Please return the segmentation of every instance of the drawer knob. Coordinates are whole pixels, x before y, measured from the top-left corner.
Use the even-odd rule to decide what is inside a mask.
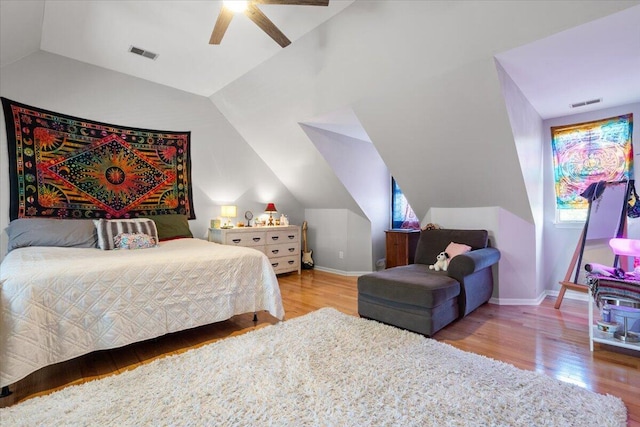
[[[232,242],[236,244],[240,243],[241,241],[241,239],[233,239]]]
[[[295,248],[289,248],[289,250],[288,248],[289,252],[294,252],[295,250]]]
[[[272,267],[276,268],[279,264],[280,263],[272,263]]]
[[[294,239],[295,237],[295,235],[288,235],[289,240],[290,239]]]
[[[254,242],[258,242],[262,239],[259,237],[254,237],[253,240]]]
[[[276,241],[277,240],[279,239],[279,236],[272,236],[272,240]]]
[[[277,250],[272,250],[273,255],[274,254],[276,254],[280,251],[276,249]]]
[[[287,262],[291,265],[295,263],[295,261],[291,260]]]

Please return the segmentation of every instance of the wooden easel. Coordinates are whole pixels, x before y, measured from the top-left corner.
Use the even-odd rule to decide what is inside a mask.
[[[561,286],[554,308],[559,309],[562,303],[566,290],[570,290],[587,293],[589,289],[588,285],[584,284],[578,283],[579,272],[582,262],[582,256],[584,251],[591,214],[594,197],[589,199],[589,210],[583,230],[577,244],[568,268],[563,280],[559,282]],[[632,186],[634,181],[630,181],[610,182],[605,185],[613,185],[626,184],[626,196],[623,201],[616,234],[610,237],[621,237],[626,236],[626,231],[627,223],[626,219],[627,213],[627,206]],[[614,267],[618,261],[617,254],[614,260]],[[575,273],[575,278],[571,282],[571,276]]]
[[[586,230],[586,226],[582,232],[568,268],[563,280],[558,283],[562,286],[561,287],[554,306],[558,310],[562,303],[566,290],[570,290],[588,293],[588,286],[580,283],[572,282],[571,277],[576,268],[577,262],[584,248],[584,239]]]

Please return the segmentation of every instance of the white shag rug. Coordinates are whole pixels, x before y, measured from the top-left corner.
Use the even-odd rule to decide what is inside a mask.
[[[446,344],[372,321],[346,315],[329,307],[304,316],[204,346],[179,355],[163,358],[118,375],[71,387],[0,410],[1,426],[103,425],[124,426],[134,425],[213,426],[559,426],[626,426],[626,407],[618,397],[597,394],[534,372],[521,370],[511,365],[459,350]]]

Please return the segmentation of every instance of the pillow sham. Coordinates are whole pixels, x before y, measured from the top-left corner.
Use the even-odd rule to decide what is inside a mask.
[[[455,257],[455,256],[469,252],[471,249],[471,247],[467,245],[451,242],[450,243],[445,250],[445,251],[449,256],[451,258]]]
[[[156,247],[157,243],[154,238],[146,234],[142,233],[119,233],[114,239],[114,243],[115,249],[142,249]]]
[[[104,219],[94,220],[95,227],[97,232],[98,243],[98,247],[103,250],[111,250],[115,249],[115,238],[118,234],[125,233],[142,233],[151,236],[158,243],[158,233],[154,221],[144,218],[137,218],[135,219],[128,219],[106,220]]]
[[[92,221],[93,220],[79,219],[33,218],[21,218],[11,221],[6,229],[8,236],[8,251],[18,248],[32,246],[74,247],[93,248],[97,247],[98,241],[96,230]]]
[[[159,241],[163,241],[181,238],[192,238],[193,236],[190,230],[188,222],[188,218],[186,215],[174,214],[169,214],[165,215],[156,215],[145,217],[151,219],[155,222],[157,229]]]

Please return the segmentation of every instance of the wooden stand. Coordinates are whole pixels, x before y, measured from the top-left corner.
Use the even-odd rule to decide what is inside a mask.
[[[386,268],[390,268],[414,263],[415,251],[420,235],[420,230],[391,229],[386,231]]]
[[[582,259],[586,241],[605,238],[626,236],[626,219],[628,202],[631,189],[633,185],[633,181],[606,182],[592,183],[593,189],[589,196],[589,207],[585,224],[572,258],[563,281],[559,281],[561,288],[554,307],[559,309],[567,289],[588,293],[590,288],[586,285],[578,283],[579,271],[582,266]],[[615,255],[613,266],[617,265],[619,256]],[[614,235],[607,235],[611,230],[616,230]],[[594,210],[593,201],[599,199]],[[574,281],[570,280],[575,271]],[[598,194],[599,188],[603,190]],[[623,191],[617,190],[619,188]]]
[[[571,277],[576,268],[577,261],[584,247],[585,228],[583,230],[566,273],[563,280],[559,282],[561,288],[555,303],[554,308],[559,309],[562,303],[566,290],[570,290],[588,293],[589,290],[587,285],[576,283],[571,281]]]

